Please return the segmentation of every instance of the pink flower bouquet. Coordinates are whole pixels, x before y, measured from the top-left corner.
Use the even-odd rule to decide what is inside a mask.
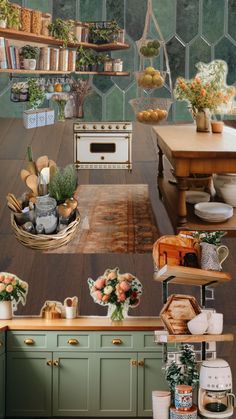
[[[102,276],[98,277],[97,281],[93,281],[90,277],[88,280],[88,283],[91,295],[94,301],[100,305],[109,306],[111,313],[111,320],[123,320],[125,316],[124,315],[124,310],[130,307],[134,308],[138,306],[140,302],[140,297],[142,294],[142,285],[138,279],[134,276],[129,273],[120,274],[118,267],[114,269],[107,269]]]
[[[28,291],[28,284],[24,281],[20,280],[18,277],[13,274],[8,273],[4,272],[0,272],[0,302],[3,301],[12,301],[15,303],[22,302],[23,305],[25,305],[27,293]]]

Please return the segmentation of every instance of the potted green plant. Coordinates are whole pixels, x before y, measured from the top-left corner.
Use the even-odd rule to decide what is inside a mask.
[[[77,178],[77,173],[74,165],[71,164],[62,169],[57,168],[53,176],[50,180],[49,189],[49,195],[55,199],[59,203],[64,203],[67,198],[71,198],[76,190],[78,181]]]
[[[112,42],[117,42],[120,28],[116,21],[117,20],[113,20],[107,23],[108,37],[109,42],[114,43]]]
[[[199,373],[197,368],[197,364],[195,360],[195,354],[193,350],[187,345],[183,345],[181,348],[180,363],[176,364],[175,360],[165,367],[165,378],[168,383],[171,393],[172,401],[174,404],[175,387],[180,384],[189,385],[194,389],[198,385],[199,379]]]
[[[65,20],[57,18],[55,21],[48,25],[48,28],[50,35],[59,40],[63,41],[63,47],[66,48],[69,42],[76,42],[76,37],[74,33],[73,32],[74,25],[74,21],[70,20]]]
[[[19,5],[14,5],[10,4],[9,10],[7,18],[7,26],[8,28],[19,29],[21,25],[20,24],[20,7],[16,7]]]
[[[104,53],[100,53],[99,55],[98,53],[96,57],[97,61],[97,70],[100,72],[104,71],[104,63],[110,59],[110,58],[109,54]]]
[[[77,54],[76,67],[78,71],[91,71],[91,67],[94,63],[94,59],[93,52],[89,49],[83,48],[81,45],[77,50]]]
[[[96,44],[105,44],[110,42],[114,42],[117,40],[119,31],[120,28],[115,20],[112,20],[112,21],[104,23],[97,22],[89,24],[89,42]]]
[[[30,108],[34,110],[36,110],[44,100],[45,98],[45,93],[41,88],[37,80],[33,78],[32,78],[28,80],[28,91]]]
[[[9,14],[10,6],[9,1],[7,0],[0,0],[0,28],[6,28],[7,26],[7,19]]]
[[[39,51],[40,50],[36,47],[30,45],[26,45],[21,48],[21,54],[23,57],[23,59],[24,69],[29,70],[35,70],[36,68],[37,61],[36,59],[38,55]]]

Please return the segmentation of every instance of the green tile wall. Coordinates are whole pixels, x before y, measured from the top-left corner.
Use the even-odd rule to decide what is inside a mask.
[[[229,67],[228,84],[236,81],[236,27],[235,23],[236,15],[236,0],[153,0],[153,9],[167,46],[173,81],[179,75],[190,77],[195,73],[195,64],[199,61],[209,62],[212,58],[221,58],[227,61]],[[94,77],[93,82],[94,92],[85,101],[85,120],[102,119],[106,120],[133,119],[133,112],[128,102],[132,98],[137,96],[137,89],[133,72],[139,69],[139,57],[137,51],[136,42],[142,35],[144,24],[147,4],[147,0],[17,0],[13,0],[18,3],[33,8],[39,8],[44,11],[52,12],[54,17],[69,18],[75,18],[86,21],[91,20],[103,20],[116,19],[120,25],[126,29],[126,40],[132,46],[129,50],[113,52],[112,57],[121,57],[124,61],[124,69],[132,72],[129,77],[116,77],[110,78]],[[0,116],[13,116],[20,117],[23,109],[21,105],[11,103],[9,99],[9,90],[0,99]],[[178,121],[189,119],[189,114],[185,103],[179,103],[174,105],[169,117]],[[8,75],[0,75],[0,96],[8,84]],[[155,96],[161,95],[169,97],[168,85],[164,88],[155,92]],[[163,66],[163,54],[153,64]],[[155,37],[154,25],[150,24],[150,34]]]

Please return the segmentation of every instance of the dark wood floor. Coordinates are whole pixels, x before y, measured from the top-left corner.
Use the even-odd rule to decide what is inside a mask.
[[[24,186],[19,176],[20,170],[24,167],[27,145],[32,145],[34,156],[37,157],[43,154],[47,154],[61,166],[71,163],[73,159],[73,121],[68,121],[51,126],[28,130],[24,129],[22,121],[18,119],[0,119],[0,271],[13,272],[29,283],[29,293],[26,308],[19,307],[18,314],[39,314],[40,309],[46,299],[53,299],[63,301],[66,296],[78,295],[80,314],[85,315],[105,314],[107,310],[93,303],[88,291],[87,282],[88,277],[96,278],[100,274],[108,267],[119,266],[121,270],[133,273],[141,280],[144,286],[144,293],[141,304],[138,308],[132,311],[132,315],[158,315],[162,305],[160,286],[152,280],[153,270],[152,255],[117,254],[99,255],[47,255],[27,249],[19,244],[12,233],[9,220],[9,211],[5,204],[5,197],[8,192],[12,192],[18,197],[24,190]],[[155,141],[151,134],[151,128],[139,125],[134,129],[133,154],[133,169],[132,173],[122,170],[103,170],[79,171],[78,178],[80,184],[129,184],[144,183],[149,185],[151,199],[159,228],[160,234],[168,234],[173,232],[163,205],[159,198],[156,183],[157,155]],[[236,331],[236,283],[234,278],[228,285],[217,289],[215,293],[215,301],[212,305],[216,307],[218,311],[224,312],[225,324],[227,329]],[[232,252],[224,265],[224,269],[234,274],[236,272],[235,237],[224,240]],[[235,357],[234,368],[236,377],[236,354],[235,347],[230,344],[223,344],[222,349],[224,355],[230,358],[232,363]],[[198,295],[198,290],[190,287],[174,287],[170,290]]]

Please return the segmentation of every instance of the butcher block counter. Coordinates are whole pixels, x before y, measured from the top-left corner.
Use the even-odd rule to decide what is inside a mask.
[[[105,330],[109,331],[116,330],[130,330],[132,331],[147,330],[151,331],[163,329],[163,323],[159,317],[129,317],[120,322],[112,322],[108,317],[102,316],[82,316],[75,319],[57,319],[49,320],[38,317],[25,317],[17,316],[10,320],[4,320],[0,321],[0,330],[72,330],[83,330],[100,331]]]

